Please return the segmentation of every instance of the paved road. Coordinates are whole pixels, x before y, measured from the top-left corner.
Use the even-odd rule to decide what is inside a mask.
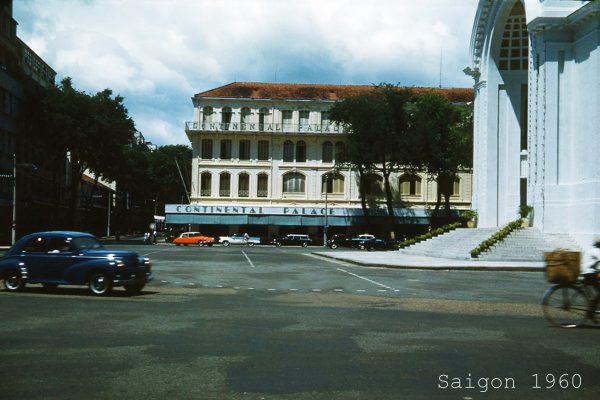
[[[546,287],[542,273],[518,272],[480,272],[399,270],[384,268],[366,268],[328,258],[314,256],[314,252],[321,252],[322,248],[303,248],[263,246],[245,247],[227,247],[217,246],[209,247],[156,245],[134,247],[138,252],[152,258],[155,280],[150,287],[186,287],[233,288],[237,290],[256,290],[282,292],[286,291],[351,293],[384,296],[401,296],[434,298],[475,299],[479,301],[501,301],[538,303]]]
[[[0,399],[104,399],[108,398],[179,399],[514,399],[592,399],[600,396],[600,353],[597,349],[600,330],[594,328],[570,330],[550,329],[542,319],[539,303],[545,284],[540,273],[414,271],[356,267],[310,256],[310,249],[251,247],[178,248],[158,245],[135,248],[153,259],[156,280],[139,296],[126,297],[120,289],[111,298],[93,298],[82,288],[61,288],[51,295],[32,285],[23,294],[0,292]],[[556,379],[555,388],[545,390],[546,380]],[[563,386],[568,379],[569,389],[556,388],[563,373]]]

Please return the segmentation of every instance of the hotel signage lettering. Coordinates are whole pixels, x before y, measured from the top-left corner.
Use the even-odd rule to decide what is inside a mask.
[[[280,207],[239,205],[166,205],[166,213],[179,214],[215,214],[238,215],[293,215],[314,216],[325,215],[326,211],[325,207]],[[327,208],[327,215],[336,216],[348,215],[347,209],[333,208]]]

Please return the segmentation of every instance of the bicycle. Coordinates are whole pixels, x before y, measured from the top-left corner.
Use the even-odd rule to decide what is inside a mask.
[[[588,320],[594,323],[599,323],[597,316],[599,312],[597,309],[596,299],[597,293],[593,285],[586,283],[581,277],[577,281],[570,283],[561,283],[554,285],[547,289],[544,295],[542,303],[544,316],[553,326],[565,328],[574,328],[582,325]]]

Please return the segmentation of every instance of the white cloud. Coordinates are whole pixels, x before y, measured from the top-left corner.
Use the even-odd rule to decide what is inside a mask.
[[[19,22],[18,35],[63,76],[71,76],[78,88],[91,92],[108,87],[125,97],[125,102],[138,127],[148,139],[158,144],[187,143],[183,128],[184,119],[192,116],[190,97],[194,94],[233,81],[272,81],[359,84],[387,82],[421,86],[438,85],[441,52],[443,56],[443,85],[448,86],[467,86],[472,83],[460,72],[468,63],[468,46],[477,0],[372,0],[368,2],[356,0],[136,0],[31,0],[14,2],[14,17]]]

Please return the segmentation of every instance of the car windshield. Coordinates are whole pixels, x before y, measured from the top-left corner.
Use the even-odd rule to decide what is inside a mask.
[[[84,250],[92,250],[105,249],[102,245],[96,238],[92,237],[79,237],[71,239],[75,248],[81,251]]]

